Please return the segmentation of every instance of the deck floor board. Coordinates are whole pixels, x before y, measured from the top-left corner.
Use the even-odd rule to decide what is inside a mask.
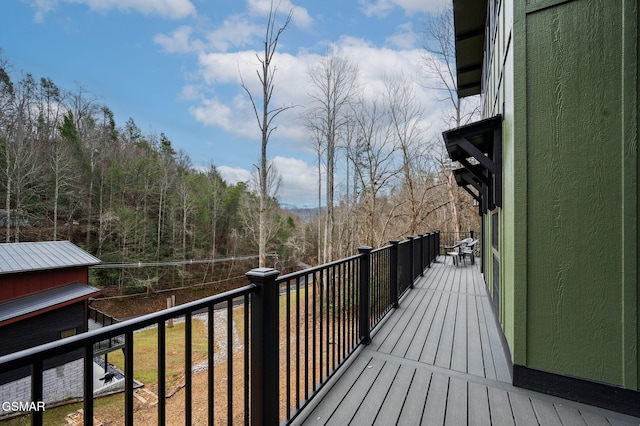
[[[456,266],[442,256],[403,297],[399,307],[373,331],[371,344],[359,350],[347,367],[319,394],[314,403],[294,420],[293,424],[414,425],[578,425],[607,424],[619,426],[640,424],[640,419],[511,386],[511,370],[502,345],[504,340],[494,315],[491,299],[482,280],[477,263]]]
[[[414,368],[404,365],[400,365],[396,375],[380,408],[379,414],[375,419],[374,424],[384,426],[396,423],[399,418],[411,385],[414,376],[416,371]]]
[[[412,425],[421,424],[426,400],[431,383],[432,373],[425,370],[415,370],[414,374],[398,419],[398,425]]]

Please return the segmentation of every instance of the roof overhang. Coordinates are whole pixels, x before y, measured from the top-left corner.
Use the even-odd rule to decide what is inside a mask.
[[[39,242],[5,243],[0,245],[0,275],[20,273],[66,268],[95,266],[101,263],[101,261],[74,244],[68,241],[44,241]]]
[[[463,167],[453,171],[457,184],[467,191],[480,203],[480,213],[502,206],[502,115],[496,116],[443,132],[445,145],[451,159],[460,163]]]
[[[99,295],[100,289],[87,285],[78,283],[74,283],[63,286],[17,298],[6,302],[0,303],[0,326],[9,324],[80,302]]]
[[[487,0],[453,0],[453,9],[455,36],[457,90],[459,98],[480,94],[482,87],[482,77],[485,43],[487,11]]]

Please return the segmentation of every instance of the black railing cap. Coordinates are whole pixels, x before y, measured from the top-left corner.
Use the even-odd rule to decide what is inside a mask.
[[[255,268],[247,272],[245,275],[250,278],[253,277],[257,277],[264,278],[269,277],[275,275],[279,275],[280,271],[273,268],[270,268],[263,267],[259,268]]]

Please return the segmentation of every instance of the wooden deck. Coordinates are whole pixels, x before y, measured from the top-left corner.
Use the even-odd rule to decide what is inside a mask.
[[[512,387],[509,364],[504,353],[501,332],[496,323],[488,295],[477,264],[456,267],[442,257],[401,301],[400,307],[387,318],[374,332],[371,344],[354,355],[350,363],[296,420],[294,424],[374,425],[576,425],[640,425],[640,419],[518,388]]]

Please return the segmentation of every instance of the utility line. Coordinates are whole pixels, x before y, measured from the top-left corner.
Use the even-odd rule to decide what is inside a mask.
[[[202,283],[181,287],[177,287],[166,289],[156,290],[152,290],[149,294],[156,294],[174,291],[184,290],[192,288],[203,287],[209,286],[215,284],[231,281],[239,279],[246,278],[245,274],[217,281]],[[127,298],[132,297],[136,297],[143,296],[147,294],[146,292],[140,292],[142,293],[137,293],[125,295],[97,297],[92,300],[98,301]]]
[[[105,269],[128,268],[135,268],[159,266],[170,266],[196,264],[206,264],[230,261],[256,259],[260,257],[257,255],[250,255],[248,256],[243,256],[223,258],[194,260],[195,259],[185,260],[161,261],[154,262],[142,261],[127,263],[109,263],[96,265],[89,268],[93,269]]]

